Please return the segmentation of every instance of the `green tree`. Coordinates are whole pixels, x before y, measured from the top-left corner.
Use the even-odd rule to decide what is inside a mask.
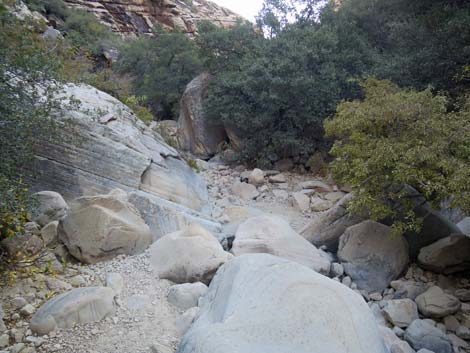
[[[195,43],[183,33],[174,31],[168,32],[161,30],[156,30],[155,37],[142,37],[128,42],[121,50],[121,55],[116,68],[120,73],[132,75],[134,83],[134,95],[141,97],[146,97],[145,103],[159,119],[171,119],[176,118],[178,111],[178,104],[181,96],[187,84],[201,72],[201,63]]]
[[[54,98],[57,86],[51,81],[52,75],[61,67],[61,62],[56,53],[38,34],[34,33],[28,25],[22,23],[13,16],[4,8],[0,7],[0,141],[0,239],[9,236],[13,236],[22,230],[22,225],[26,222],[33,203],[27,192],[27,186],[24,179],[30,175],[26,167],[33,157],[33,147],[38,138],[51,140],[56,136],[57,126],[51,117],[52,110],[58,108],[58,103]]]
[[[437,207],[443,200],[452,199],[452,206],[461,208],[465,213],[470,211],[470,123],[470,106],[466,105],[454,112],[446,112],[447,101],[444,96],[434,95],[430,88],[420,92],[410,89],[401,89],[391,82],[370,79],[364,83],[365,99],[361,101],[344,102],[340,104],[334,117],[325,122],[326,135],[337,139],[330,153],[336,158],[329,166],[337,183],[351,185],[356,196],[350,207],[352,211],[359,212],[367,210],[373,219],[395,218],[394,228],[398,234],[406,230],[416,230],[419,223],[413,212],[413,204],[409,201],[408,194],[395,191],[402,190],[403,184],[412,186]]]

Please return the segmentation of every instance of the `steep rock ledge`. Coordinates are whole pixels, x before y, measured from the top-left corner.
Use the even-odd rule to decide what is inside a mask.
[[[195,34],[197,31],[197,26],[198,22],[207,20],[219,26],[227,28],[235,25],[235,24],[241,17],[234,13],[209,1],[203,0],[133,0],[129,1],[121,0],[64,0],[70,7],[83,9],[93,13],[104,23],[111,27],[114,31],[122,34],[143,33],[151,33],[154,26],[158,23],[169,29],[178,29],[190,34]]]

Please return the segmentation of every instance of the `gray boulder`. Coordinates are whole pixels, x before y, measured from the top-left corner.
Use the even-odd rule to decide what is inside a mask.
[[[416,300],[419,310],[425,317],[438,318],[442,318],[455,313],[461,308],[461,304],[459,300],[455,297],[451,295],[446,293],[439,287],[433,286],[425,292],[417,297]]]
[[[470,237],[463,234],[453,234],[421,249],[418,256],[418,261],[421,267],[439,273],[448,274],[462,271],[470,269]]]
[[[251,200],[257,198],[260,194],[256,187],[254,185],[242,182],[236,181],[232,186],[232,191],[234,195],[240,198],[245,201]]]
[[[470,217],[466,217],[463,219],[458,223],[457,222],[457,226],[464,235],[470,236]]]
[[[207,94],[207,89],[211,76],[207,73],[203,73],[191,81],[187,86],[180,102],[180,114],[178,122],[178,139],[181,149],[189,151],[200,158],[207,158],[213,156],[218,152],[220,144],[228,139],[224,126],[213,122],[206,118],[203,109],[203,101]]]
[[[69,292],[62,294],[46,302],[36,313],[32,318],[30,325],[31,330],[38,335],[44,335],[58,328],[71,328],[76,324],[80,324],[89,323],[101,320],[114,313],[114,292],[111,288],[103,287],[90,287],[86,288],[80,288],[74,289]]]
[[[357,216],[352,215],[348,213],[346,208],[348,203],[352,198],[353,194],[349,194],[344,197],[332,208],[320,215],[302,229],[300,233],[304,237],[318,247],[322,246],[326,246],[329,251],[336,252],[338,249],[339,240],[341,236],[347,228],[362,221],[362,219]]]
[[[188,227],[180,231],[166,235],[153,244],[150,249],[151,263],[156,274],[161,278],[170,280],[176,283],[198,282],[209,283],[212,278],[219,267],[227,261],[232,258],[232,255],[224,251],[221,245],[213,235],[201,226],[197,224],[193,224]]]
[[[60,132],[62,136],[51,143],[39,141],[35,146],[36,159],[29,167],[37,177],[32,181],[33,191],[51,190],[60,193],[67,202],[82,196],[105,194],[117,188],[136,195],[130,199],[140,212],[146,221],[152,220],[151,229],[156,238],[175,231],[194,222],[210,221],[210,209],[206,184],[202,178],[184,161],[176,150],[165,143],[163,138],[139,120],[129,108],[111,96],[90,86],[84,85],[66,84],[58,98],[66,103],[73,97],[81,102],[76,108],[67,107],[59,114],[54,114],[53,118],[60,122],[69,121]],[[178,222],[172,220],[178,213]],[[150,205],[152,213],[146,213]]]
[[[169,292],[168,297],[168,301],[172,304],[180,308],[185,310],[194,307],[198,306],[199,298],[206,294],[208,287],[204,284],[200,282],[194,283],[187,283],[171,286]]]
[[[33,220],[42,226],[44,226],[51,222],[60,220],[64,218],[67,213],[68,209],[68,205],[60,194],[56,192],[50,191],[42,191],[34,194],[33,197],[37,198],[38,205],[34,212],[33,216]]]
[[[372,314],[361,296],[337,282],[319,274],[304,266],[268,254],[251,254],[237,257],[226,264],[219,270],[210,286],[209,291],[200,303],[200,311],[197,318],[182,340],[177,353],[284,353],[288,352],[305,353],[388,353],[380,335]]]
[[[147,249],[152,239],[149,228],[140,216],[139,212],[128,202],[126,193],[118,189],[107,195],[89,196],[76,199],[67,216],[60,224],[59,236],[73,256],[84,263],[94,263],[110,259],[121,254],[131,255],[140,253]]]
[[[385,316],[390,323],[401,328],[405,328],[411,324],[414,320],[419,319],[418,313],[418,309],[416,303],[410,299],[397,299],[388,301],[383,309]]]
[[[236,256],[251,253],[265,253],[281,257],[304,265],[316,271],[325,275],[329,275],[331,261],[323,251],[319,250],[293,230],[287,221],[278,216],[270,215],[265,215],[248,219],[238,227],[232,249],[232,253]]]
[[[383,290],[404,271],[409,261],[407,243],[403,237],[391,237],[391,232],[390,228],[382,224],[372,221],[364,221],[362,223],[349,227],[341,237],[338,252],[338,256],[343,264],[345,271],[353,280],[357,285],[359,289],[364,289],[370,292]]]
[[[425,320],[419,320],[419,319],[412,322],[410,326],[406,329],[404,337],[407,342],[416,350],[427,349],[433,352],[446,353],[452,353],[453,351],[451,343],[448,337],[439,329],[430,324]]]

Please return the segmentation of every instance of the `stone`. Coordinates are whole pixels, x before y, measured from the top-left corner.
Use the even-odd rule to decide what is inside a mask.
[[[389,349],[390,353],[415,353],[415,352],[406,341],[403,341],[397,337],[393,331],[389,328],[384,326],[379,326],[379,330],[386,346]]]
[[[42,191],[34,194],[33,197],[37,199],[38,205],[33,214],[33,220],[42,226],[44,226],[51,222],[60,220],[64,218],[67,213],[68,209],[68,205],[60,194],[56,192],[52,191]]]
[[[417,296],[425,292],[429,288],[425,283],[417,282],[410,280],[407,281],[403,280],[398,280],[396,281],[392,281],[390,285],[395,290],[394,297],[396,299],[400,299],[407,298],[415,300]]]
[[[259,195],[257,188],[253,185],[237,181],[233,184],[232,189],[232,191],[234,195],[240,198],[245,201],[251,200],[257,198]]]
[[[145,223],[136,209],[127,200],[127,194],[118,188],[107,195],[87,196],[76,199],[68,214],[60,223],[59,239],[65,244],[72,256],[85,263],[91,264],[110,259],[122,254],[131,255],[142,253],[151,244],[152,238],[149,227]]]
[[[466,217],[456,224],[458,225],[457,226],[464,235],[470,236],[470,217]]]
[[[457,289],[454,293],[455,296],[461,301],[466,302],[470,302],[470,289]]]
[[[57,241],[58,231],[59,221],[52,221],[42,228],[40,232],[41,237],[45,245],[47,246]]]
[[[23,343],[17,343],[10,347],[9,353],[15,353],[24,352],[25,348],[26,345]]]
[[[80,102],[75,109],[63,109],[60,114],[55,114],[51,117],[60,124],[67,120],[73,128],[61,130],[61,138],[45,143],[38,141],[34,152],[37,158],[28,165],[28,170],[34,171],[35,178],[30,182],[32,191],[49,190],[60,193],[67,202],[83,196],[106,194],[117,188],[124,190],[129,194],[129,200],[139,211],[141,215],[150,227],[155,240],[166,234],[176,231],[194,222],[198,222],[207,227],[215,223],[210,217],[211,208],[208,197],[207,186],[203,178],[194,171],[176,150],[165,143],[162,137],[136,117],[132,110],[113,97],[88,85],[65,84],[57,97],[59,101],[68,102],[72,97]]]
[[[440,287],[433,286],[425,292],[417,297],[416,300],[419,310],[425,317],[436,318],[442,318],[446,316],[451,315],[455,313],[461,308],[461,304],[459,300],[453,296],[444,292]]]
[[[444,324],[447,331],[454,332],[456,332],[460,325],[460,324],[456,317],[452,315],[448,316],[446,316],[443,321]]]
[[[28,303],[26,299],[22,297],[14,297],[10,302],[11,306],[16,310],[21,308],[27,305]]]
[[[197,307],[193,307],[189,309],[176,319],[175,325],[177,329],[179,334],[182,336],[187,332],[195,320],[201,309]]]
[[[279,174],[271,176],[268,179],[270,183],[276,183],[274,184],[282,183],[286,183],[287,181],[287,179],[285,175],[283,174]]]
[[[390,323],[401,328],[405,328],[409,326],[414,320],[419,319],[417,306],[415,302],[410,299],[397,299],[388,301],[383,309],[385,316]]]
[[[168,302],[176,306],[181,309],[186,310],[198,306],[199,298],[203,296],[207,292],[208,288],[206,285],[200,282],[194,283],[188,283],[171,286],[169,291],[168,298]]]
[[[44,243],[42,239],[38,236],[29,232],[24,234],[19,234],[13,237],[9,237],[4,239],[0,241],[0,247],[4,249],[6,253],[13,257],[20,253],[24,255],[34,256],[40,253],[44,248]]]
[[[159,343],[155,343],[151,345],[150,348],[151,353],[174,353],[174,352],[173,348],[170,347]]]
[[[200,158],[206,159],[211,157],[218,153],[220,144],[228,139],[223,125],[210,120],[204,113],[203,102],[207,95],[208,86],[211,79],[211,75],[207,73],[202,73],[191,81],[186,87],[180,102],[180,113],[178,121],[178,130],[177,134],[179,147],[191,153]]]
[[[1,333],[7,330],[6,326],[3,319],[4,319],[4,313],[3,308],[0,302],[0,333]]]
[[[153,244],[150,249],[151,264],[157,276],[161,278],[170,280],[176,283],[201,282],[208,284],[218,268],[227,261],[232,258],[232,255],[224,251],[221,245],[213,235],[201,226],[197,224],[193,224],[188,227],[180,231],[166,235]]]
[[[413,210],[418,218],[422,218],[421,228],[418,234],[414,233],[406,233],[405,237],[409,245],[410,252],[410,256],[413,260],[418,256],[420,249],[429,245],[441,239],[460,232],[459,228],[453,223],[439,212],[435,210],[432,206],[419,192],[408,185],[405,185],[402,190],[397,191],[408,197],[406,198],[415,206]]]
[[[299,233],[315,245],[319,247],[324,245],[327,246],[328,251],[337,252],[340,237],[345,231],[349,227],[362,221],[358,216],[350,215],[347,211],[347,205],[352,198],[354,194],[348,194],[342,199],[332,208],[317,217],[311,222],[306,225]]]
[[[8,347],[10,342],[10,338],[8,334],[2,334],[4,335],[0,335],[0,349],[2,349]]]
[[[452,344],[452,345],[457,352],[458,352],[462,351],[459,349],[461,348],[466,351],[469,349],[470,349],[470,346],[466,341],[459,337],[454,334],[450,333],[452,334],[448,334],[448,338],[449,338]]]
[[[331,266],[331,276],[334,277],[341,277],[344,273],[344,267],[339,263],[332,263]]]
[[[89,323],[101,320],[114,313],[114,292],[111,288],[103,287],[90,287],[86,288],[77,288],[56,297],[46,302],[36,313],[33,317],[30,323],[30,327],[33,332],[39,335],[45,335],[59,328],[70,328],[77,324]]]
[[[48,40],[56,40],[63,37],[60,31],[50,26],[48,26],[46,30],[46,31],[43,32],[41,36],[45,39]]]
[[[121,293],[124,288],[124,280],[123,276],[119,273],[108,273],[106,276],[106,286],[113,289],[116,295],[122,294]]]
[[[461,338],[461,339],[470,340],[470,328],[460,325],[455,331],[457,336]]]
[[[338,256],[344,267],[345,271],[357,285],[359,289],[364,289],[370,291],[380,291],[388,287],[391,281],[397,278],[405,269],[409,261],[407,243],[403,237],[391,237],[391,229],[385,225],[372,221],[364,221],[362,223],[349,227],[341,237],[338,252]]]
[[[232,253],[236,256],[252,253],[265,253],[281,257],[306,266],[324,275],[328,275],[330,271],[330,260],[324,252],[316,248],[292,229],[288,222],[283,219],[279,216],[271,215],[265,215],[248,219],[238,227],[232,247]]]
[[[292,206],[301,212],[305,212],[309,210],[310,208],[310,198],[304,194],[300,192],[296,192],[291,195],[291,198]]]
[[[440,330],[424,320],[419,320],[419,319],[412,322],[405,332],[405,340],[416,350],[427,349],[433,352],[446,353],[451,353],[453,352],[451,343],[448,337]]]
[[[281,200],[283,201],[288,200],[289,196],[288,192],[285,190],[273,189],[272,192],[276,199]]]
[[[49,289],[50,290],[54,292],[59,292],[68,291],[72,289],[72,286],[68,283],[52,277],[48,277],[46,280],[46,284]]]
[[[312,211],[317,212],[321,212],[325,211],[329,209],[334,205],[332,201],[321,199],[323,198],[317,197],[312,197],[310,203],[310,207]]]
[[[258,186],[263,185],[265,181],[265,176],[264,172],[260,169],[256,168],[250,174],[248,178],[248,183],[253,185]]]
[[[434,352],[433,352],[427,349],[421,349],[416,353],[436,353]]]
[[[421,249],[418,256],[418,261],[421,267],[438,273],[449,274],[470,269],[470,237],[462,234],[453,234]]]
[[[277,257],[265,254],[250,254],[234,258],[219,270],[211,284],[208,292],[201,301],[199,314],[189,330],[183,337],[177,352],[182,353],[202,352],[206,353],[233,352],[242,353],[265,352],[280,353],[291,352],[326,353],[388,353],[380,335],[372,314],[363,299],[351,290],[332,280],[302,265]]]
[[[318,180],[309,180],[311,181],[306,181],[301,183],[300,185],[302,189],[312,189],[320,193],[328,193],[333,191],[332,187],[325,183],[325,182]]]
[[[23,308],[20,309],[20,314],[23,316],[27,317],[33,315],[35,313],[36,309],[33,305],[30,304],[28,304],[23,307]]]
[[[342,199],[346,194],[343,192],[339,191],[335,191],[335,192],[328,193],[324,195],[323,194],[324,199],[332,202],[335,203]]]

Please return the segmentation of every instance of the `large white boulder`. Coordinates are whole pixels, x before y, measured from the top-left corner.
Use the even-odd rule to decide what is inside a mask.
[[[343,264],[345,271],[361,289],[372,291],[382,290],[388,287],[391,281],[397,278],[405,269],[409,262],[408,247],[406,240],[401,236],[391,237],[391,230],[388,226],[372,221],[364,221],[362,223],[349,227],[341,237],[338,252],[338,256]]]
[[[113,288],[101,287],[77,288],[54,298],[45,303],[35,314],[32,318],[30,325],[31,330],[40,335],[44,335],[58,328],[71,328],[76,324],[83,324],[98,321],[114,313],[114,298],[115,294]]]
[[[136,209],[127,200],[127,194],[118,188],[107,195],[87,196],[76,199],[73,203],[67,216],[60,223],[59,237],[73,256],[84,263],[94,263],[112,258],[121,254],[131,255],[141,253],[150,246],[152,239],[149,227],[145,223]]]
[[[388,353],[371,312],[361,296],[339,283],[317,273],[306,267],[293,262],[266,254],[251,254],[238,257],[225,264],[217,273],[210,286],[209,291],[200,302],[200,311],[192,326],[183,338],[177,353],[284,353],[288,352],[303,353]]]
[[[60,129],[60,136],[51,143],[38,141],[35,147],[36,158],[29,168],[35,172],[36,177],[32,182],[33,191],[51,190],[60,193],[67,202],[82,196],[90,196],[107,193],[117,188],[136,195],[130,201],[137,207],[157,238],[186,226],[195,221],[203,223],[210,218],[210,209],[206,184],[203,179],[184,161],[176,150],[165,143],[162,137],[138,119],[130,109],[113,97],[88,85],[66,84],[59,97],[61,101],[68,102],[73,98],[79,101],[78,106],[68,107],[52,117],[60,122],[65,121],[64,128]],[[152,207],[152,214],[147,216],[146,209]],[[169,222],[177,215],[179,222]]]
[[[236,256],[251,253],[265,253],[281,257],[304,265],[312,269],[325,275],[329,275],[331,262],[328,257],[323,251],[319,250],[292,229],[288,222],[278,216],[270,215],[265,215],[249,219],[239,225],[232,248],[232,253]]]
[[[176,283],[198,282],[209,283],[218,268],[232,257],[232,255],[224,251],[217,239],[209,232],[201,226],[197,224],[193,224],[188,227],[180,231],[166,235],[154,243],[150,249],[151,263],[154,270],[158,277],[170,280]]]

